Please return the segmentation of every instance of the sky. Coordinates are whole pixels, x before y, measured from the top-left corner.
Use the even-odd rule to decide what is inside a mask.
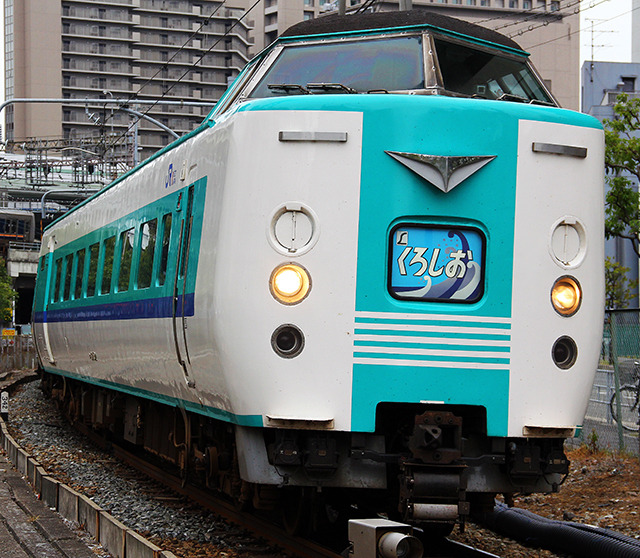
[[[632,0],[581,0],[581,44],[580,67],[584,60],[591,60],[593,51],[593,59],[598,61],[631,62],[631,30]]]

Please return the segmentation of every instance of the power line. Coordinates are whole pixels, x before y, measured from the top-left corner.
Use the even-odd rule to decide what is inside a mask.
[[[532,7],[519,11],[520,14],[529,14],[522,19],[507,23],[503,26],[494,28],[492,29],[498,29],[512,25],[525,22],[532,19],[547,15],[554,12],[541,11],[539,7],[534,7],[532,4]],[[498,15],[473,22],[476,24],[480,24],[513,18],[514,12],[506,11],[507,12],[502,12]],[[566,9],[580,3],[583,0],[570,0],[571,1],[562,8]],[[600,0],[605,1],[607,0]]]
[[[544,22],[539,24],[530,26],[526,29],[522,30],[522,29],[517,32],[510,34],[509,37],[512,38],[517,36],[521,36],[526,33],[548,25],[548,22]],[[592,8],[603,3],[609,0],[599,0],[599,1],[590,5],[588,9]],[[573,3],[566,6],[568,7],[572,7],[581,2]],[[580,14],[580,9],[575,9],[573,14]],[[574,32],[570,32],[569,35],[570,36],[576,33]],[[580,28],[575,32],[579,32]]]
[[[147,79],[140,87],[137,92],[132,94],[132,99],[138,96],[144,87],[150,83],[163,69],[168,68],[168,64],[173,61],[180,52],[185,49],[187,44],[201,31],[204,26],[206,26],[219,10],[223,7],[226,0],[224,0],[210,15],[210,16],[201,23],[197,30],[194,31],[186,40],[181,47],[177,49],[169,59],[161,66],[159,68],[154,75]]]
[[[261,0],[255,0],[251,7],[243,13],[242,17],[238,18],[221,37],[210,46],[206,51],[201,54],[199,58],[188,67],[185,71],[167,90],[163,92],[159,99],[158,99],[145,110],[140,116],[133,120],[124,132],[108,145],[105,147],[110,148],[117,144],[139,121],[142,117],[150,112],[158,103],[160,101],[194,68],[201,62],[203,58],[215,48],[222,40],[226,38],[235,27],[254,9]],[[212,15],[209,19],[214,16]]]
[[[529,46],[528,49],[530,49],[545,45],[556,41],[565,38],[567,35],[563,35],[562,37],[557,37],[553,39],[550,39],[534,45]],[[629,14],[636,10],[640,9],[640,7],[636,7],[628,11],[612,17],[608,19],[602,20],[602,23],[607,23],[613,20],[618,18]],[[575,31],[571,31],[568,35],[570,36],[574,35],[580,32],[580,27]],[[595,4],[589,7],[593,7],[598,4]]]
[[[175,51],[170,58],[161,65],[156,72],[143,83],[136,92],[131,93],[128,100],[132,101],[137,98],[142,90],[163,70],[168,68],[168,64],[173,61],[180,52],[186,49],[186,47],[193,38],[201,31],[204,26],[206,26],[215,15],[224,5],[226,0],[224,0],[221,4],[217,6],[215,10],[201,23],[197,30],[193,31],[182,45],[177,49]],[[113,113],[106,117],[104,123],[105,124],[113,117]]]

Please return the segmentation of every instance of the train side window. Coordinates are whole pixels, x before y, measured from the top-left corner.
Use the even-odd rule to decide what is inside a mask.
[[[54,267],[53,282],[51,286],[51,302],[55,302],[58,300],[57,291],[59,287],[60,283],[61,267],[62,261],[61,257],[55,261]]]
[[[139,257],[138,268],[138,274],[137,285],[139,289],[150,288],[152,278],[154,255],[156,243],[157,229],[157,218],[142,224],[140,228],[141,237]]]
[[[114,259],[114,254],[116,237],[113,236],[106,239],[103,244],[103,254],[102,279],[100,291],[100,294],[108,294],[111,289],[111,282]]]
[[[135,234],[135,228],[131,228],[121,233],[120,238],[121,249],[120,256],[120,265],[118,279],[118,292],[123,292],[129,290],[133,249]]]
[[[89,247],[89,271],[87,281],[87,291],[86,296],[91,297],[95,295],[97,274],[98,265],[99,247],[99,243],[95,243]]]
[[[69,254],[64,258],[65,263],[64,268],[64,282],[62,296],[63,301],[69,300],[70,296],[71,284],[71,279],[73,267],[73,254]]]
[[[46,256],[42,256],[40,259],[40,271],[44,271],[45,268]]]
[[[168,258],[170,242],[172,219],[172,214],[167,214],[163,216],[162,227],[162,246],[160,264],[158,278],[158,285],[161,286],[165,284],[168,262]]]
[[[181,279],[184,277],[187,271],[188,260],[190,247],[193,218],[193,210],[194,186],[190,186],[188,192],[188,199],[186,217],[182,242],[182,254],[180,260],[180,271],[179,275]]]
[[[81,298],[82,294],[82,288],[84,275],[85,259],[85,249],[83,248],[77,252],[76,257],[76,274],[75,283],[74,298],[77,299]]]

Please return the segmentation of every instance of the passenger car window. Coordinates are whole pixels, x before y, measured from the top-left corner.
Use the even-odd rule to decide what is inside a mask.
[[[141,237],[139,257],[138,274],[138,280],[137,282],[138,288],[142,289],[150,287],[152,278],[154,255],[156,243],[157,225],[157,218],[142,224],[140,228]]]
[[[95,295],[98,264],[99,248],[99,243],[95,243],[90,246],[89,251],[89,270],[87,284],[87,292],[86,296],[91,297]]]
[[[73,254],[70,254],[65,257],[65,264],[64,283],[62,296],[62,300],[69,300],[70,296],[71,285],[71,281],[73,265]]]
[[[133,252],[133,247],[135,235],[135,228],[131,228],[121,233],[120,238],[120,244],[121,248],[120,253],[120,265],[118,277],[118,292],[123,292],[128,290],[130,281],[132,256]]]
[[[111,281],[113,266],[115,243],[116,238],[113,236],[104,240],[103,249],[103,270],[100,294],[109,294],[111,287]]]
[[[158,276],[158,285],[161,286],[165,284],[168,261],[168,257],[170,242],[172,219],[172,214],[167,214],[163,216],[162,228],[163,226],[162,239],[162,248],[160,266]]]
[[[76,276],[74,296],[75,299],[79,299],[82,294],[82,288],[84,271],[85,255],[85,249],[83,248],[77,252],[76,263]]]
[[[58,299],[58,294],[57,292],[59,288],[60,282],[61,272],[62,258],[56,260],[54,265],[53,284],[51,285],[51,289],[50,294],[51,302],[56,302]]]

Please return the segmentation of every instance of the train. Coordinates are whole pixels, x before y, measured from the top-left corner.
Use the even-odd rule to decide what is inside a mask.
[[[6,259],[9,245],[10,242],[31,243],[35,241],[36,226],[34,213],[24,210],[12,208],[0,208],[0,257]]]
[[[238,505],[276,513],[291,532],[354,514],[383,517],[437,530],[447,529],[492,504],[496,495],[557,491],[570,469],[563,442],[580,434],[599,356],[604,311],[603,232],[604,144],[602,125],[590,116],[561,108],[516,42],[494,31],[426,10],[329,16],[296,24],[248,63],[203,123],[49,225],[43,234],[34,304],[33,329],[44,386],[76,422],[150,454],[187,479],[227,495]]]

